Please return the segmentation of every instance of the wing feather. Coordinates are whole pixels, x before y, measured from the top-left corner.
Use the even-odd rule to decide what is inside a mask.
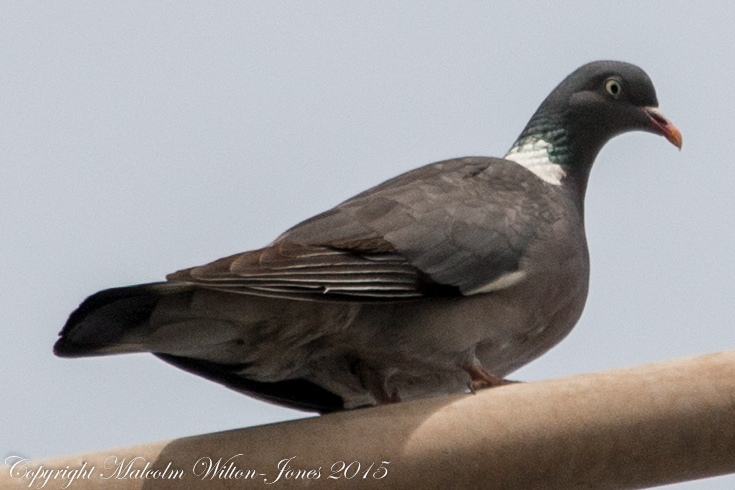
[[[402,256],[394,252],[381,252],[370,254],[364,251],[339,250],[323,246],[308,246],[277,243],[269,247],[227,257],[206,265],[177,272],[168,276],[168,281],[183,281],[196,283],[205,287],[237,293],[284,297],[299,299],[329,299],[400,300],[423,297],[432,290],[430,282]],[[381,243],[381,250],[385,250],[385,245]]]
[[[526,276],[522,264],[529,245],[549,230],[561,216],[553,210],[566,208],[554,204],[555,195],[540,180],[515,163],[499,159],[468,157],[429,165],[404,174],[362,193],[332,209],[306,220],[287,231],[268,247],[223,258],[209,264],[168,275],[169,281],[184,281],[211,288],[246,294],[257,294],[309,300],[402,300],[427,296],[472,294],[493,291],[498,287],[523,281]],[[515,282],[501,279],[515,277]]]

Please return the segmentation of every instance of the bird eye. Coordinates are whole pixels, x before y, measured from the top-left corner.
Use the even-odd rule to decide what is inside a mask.
[[[613,79],[608,79],[605,83],[605,88],[608,93],[614,97],[618,97],[622,91],[622,83],[617,79],[611,78]]]

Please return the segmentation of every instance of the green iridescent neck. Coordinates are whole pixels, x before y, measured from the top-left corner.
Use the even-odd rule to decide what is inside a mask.
[[[521,134],[512,147],[511,151],[520,149],[529,145],[534,146],[541,141],[545,142],[549,161],[556,164],[566,166],[573,165],[574,161],[573,147],[569,136],[569,132],[562,126],[561,118],[557,116],[549,116],[537,113],[529,122]]]

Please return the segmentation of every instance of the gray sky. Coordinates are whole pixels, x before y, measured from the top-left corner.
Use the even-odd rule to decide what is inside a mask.
[[[706,2],[577,2],[563,8],[559,2],[307,2],[120,2],[3,2],[0,6],[0,249],[0,365],[5,373],[0,411],[0,456],[19,454],[34,458],[109,448],[297,418],[304,414],[255,401],[145,355],[69,360],[54,358],[51,348],[68,314],[88,295],[104,288],[161,280],[166,273],[267,244],[286,228],[400,172],[437,160],[468,155],[503,156],[543,98],[573,69],[596,58],[635,62],[649,73],[657,88],[661,109],[684,133],[683,152],[652,134],[627,134],[610,142],[597,159],[588,191],[586,218],[592,261],[591,290],[585,313],[573,333],[552,351],[512,376],[524,380],[542,379],[734,348],[735,167],[732,163],[735,64],[733,60],[735,4]],[[730,489],[735,476],[671,486],[678,489]]]

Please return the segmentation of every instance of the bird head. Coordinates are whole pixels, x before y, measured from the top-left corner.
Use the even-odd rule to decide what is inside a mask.
[[[680,131],[658,110],[658,102],[655,89],[650,78],[641,68],[628,63],[613,61],[596,61],[582,66],[567,77],[554,89],[537,110],[516,142],[510,154],[516,153],[514,159],[520,160],[517,154],[519,148],[546,148],[549,162],[563,166],[565,178],[574,181],[574,186],[584,195],[589,171],[595,158],[605,143],[615,136],[626,132],[638,130],[659,134],[679,148],[683,145]]]

